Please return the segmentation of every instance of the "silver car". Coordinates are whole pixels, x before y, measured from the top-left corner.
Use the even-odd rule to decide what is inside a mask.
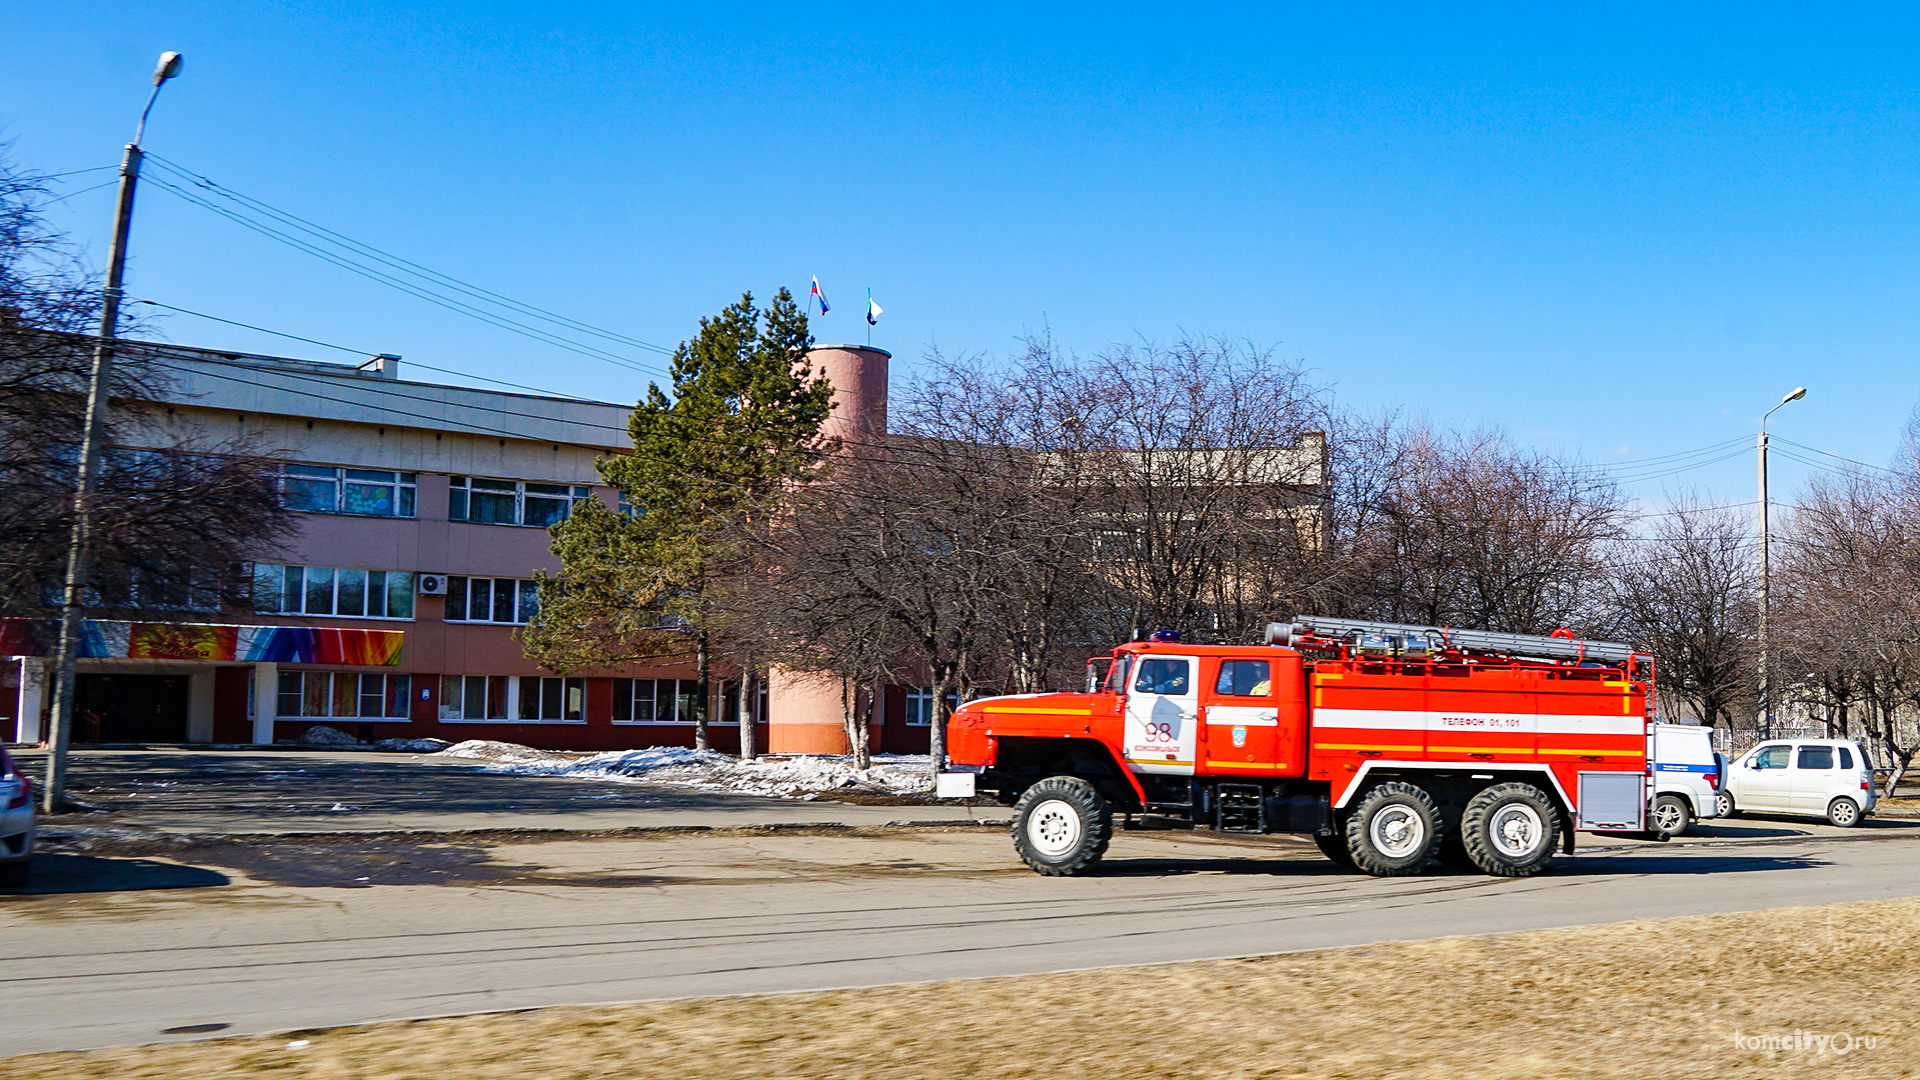
[[[34,822],[31,781],[22,773],[4,749],[0,749],[0,888],[25,886],[28,882],[34,837]]]

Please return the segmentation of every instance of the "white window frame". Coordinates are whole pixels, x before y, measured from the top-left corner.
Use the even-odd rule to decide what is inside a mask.
[[[444,724],[557,724],[578,725],[587,723],[587,680],[583,677],[556,677],[443,674],[440,678],[436,708],[438,722]],[[560,699],[557,715],[548,716],[546,688],[549,682],[556,685]],[[571,698],[577,700],[577,709],[572,708]]]
[[[127,582],[128,592],[125,604],[108,604],[99,590],[97,576],[85,591],[85,604],[90,607],[145,611],[216,613],[222,609],[222,598],[219,578],[204,574],[189,574],[184,598],[177,603],[159,593],[150,576],[135,566]],[[45,595],[50,607],[60,604],[57,584],[48,587]]]
[[[699,680],[668,678],[618,678],[613,682],[613,723],[620,725],[661,725],[684,726],[695,724],[696,720],[691,708],[681,709],[681,702],[697,703]],[[672,704],[672,717],[662,719],[661,715],[659,688],[662,683],[675,684],[675,688],[665,700]],[[642,698],[640,692],[642,685],[647,686],[649,696]],[[647,709],[640,709],[641,700],[646,700]],[[714,714],[709,707],[709,717]]]
[[[568,517],[581,502],[593,497],[592,486],[548,481],[527,481],[471,475],[450,475],[449,480],[448,520],[473,524],[498,525],[544,529]],[[475,490],[494,495],[512,494],[514,507],[511,521],[474,521],[471,516],[471,500]],[[553,523],[529,523],[527,519],[527,505],[530,493],[535,500],[546,499],[566,500],[565,510]],[[529,487],[559,489],[551,491],[529,491]]]
[[[436,711],[440,723],[476,723],[509,724],[523,722],[514,719],[517,709],[516,679],[508,676],[442,674],[437,694]],[[466,715],[467,708],[472,705],[476,689],[479,699],[477,710],[481,715],[475,716]]]
[[[418,473],[393,470],[283,462],[278,481],[283,505],[287,500],[292,484],[304,481],[323,481],[333,484],[332,507],[311,506],[289,507],[299,512],[330,513],[356,516],[404,519],[416,519],[418,514]],[[348,485],[391,488],[393,513],[383,513],[347,509]]]
[[[530,579],[480,577],[476,576],[449,575],[447,601],[443,621],[451,623],[505,625],[525,625],[533,614],[537,613],[537,583]],[[512,619],[502,620],[492,618],[496,607],[494,598],[502,582],[513,583]],[[487,618],[471,618],[473,590],[471,584],[476,581],[489,581]],[[459,617],[454,616],[454,597],[459,596]]]
[[[404,722],[410,719],[413,688],[411,675],[400,673],[375,673],[351,671],[281,670],[276,691],[276,717],[285,720]],[[316,680],[326,680],[325,696],[330,708],[325,713],[309,712],[306,707],[311,688]],[[378,715],[364,713],[369,683],[377,683],[381,710]],[[348,695],[354,707],[353,714],[343,715],[330,707],[339,700],[343,693]],[[387,711],[396,708],[393,695],[396,685],[399,689],[398,714]],[[351,680],[343,690],[340,685],[341,680]]]
[[[931,727],[931,719],[933,712],[934,691],[932,686],[906,686],[904,726],[917,727]],[[950,712],[958,707],[958,690],[948,692]]]
[[[520,723],[565,724],[586,724],[587,681],[584,677],[520,676],[514,678],[514,711]]]
[[[411,571],[383,570],[348,567],[312,567],[301,565],[256,563],[254,568],[253,609],[256,613],[401,622],[413,621],[417,610],[415,573]],[[407,613],[403,615],[341,613],[340,592],[344,574],[362,574],[362,609],[364,613],[367,599],[374,593],[375,574],[381,583],[381,593],[388,602],[381,606],[384,612],[392,609],[391,601],[398,595],[406,597]],[[321,573],[327,576],[328,611],[307,611],[308,601],[313,598],[308,581],[309,575],[317,579]],[[299,588],[290,594],[287,589],[288,571],[299,571]],[[291,610],[287,602],[290,595],[299,601]],[[404,579],[404,585],[395,585],[395,578]]]

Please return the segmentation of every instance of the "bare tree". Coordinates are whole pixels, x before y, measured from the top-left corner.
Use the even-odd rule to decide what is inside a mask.
[[[130,343],[120,346],[105,441],[107,452],[95,500],[90,604],[98,610],[217,609],[222,601],[244,599],[247,587],[233,569],[243,559],[270,554],[293,528],[292,517],[279,503],[274,469],[261,446],[248,441],[184,437],[169,429],[156,402],[168,389],[171,362],[165,347]],[[45,615],[56,608],[66,557],[93,337],[81,331],[97,316],[98,291],[64,240],[43,221],[46,185],[0,162],[0,494],[9,510],[0,520],[0,612],[17,616]]]
[[[1783,625],[1792,627],[1783,653],[1825,685],[1846,692],[1845,704],[1861,706],[1863,726],[1893,771],[1887,789],[1890,794],[1909,768],[1920,745],[1902,714],[1920,707],[1920,592],[1913,587],[1920,574],[1920,472],[1911,468],[1886,478],[1858,474],[1810,483],[1791,518],[1786,556],[1780,574],[1785,599],[1781,606]]]
[[[1371,511],[1372,529],[1354,538],[1355,606],[1383,619],[1440,626],[1461,625],[1524,633],[1548,633],[1557,628],[1601,620],[1608,544],[1624,534],[1625,506],[1614,482],[1597,472],[1514,447],[1503,432],[1483,431],[1466,434],[1413,427],[1400,432],[1393,475],[1387,476]]]
[[[1087,476],[1105,486],[1104,505],[1094,508],[1101,570],[1111,576],[1127,606],[1110,615],[1108,634],[1116,638],[1154,629],[1199,630],[1237,641],[1255,633],[1274,612],[1307,593],[1324,540],[1326,401],[1299,366],[1278,361],[1272,353],[1216,338],[1185,338],[1169,346],[1144,345],[1111,350],[1085,369]]]
[[[1608,632],[1654,655],[1660,702],[1671,716],[1674,704],[1682,702],[1707,726],[1717,726],[1743,714],[1754,693],[1755,572],[1753,552],[1745,521],[1731,508],[1704,505],[1696,496],[1673,501],[1633,542],[1619,544],[1611,564]]]

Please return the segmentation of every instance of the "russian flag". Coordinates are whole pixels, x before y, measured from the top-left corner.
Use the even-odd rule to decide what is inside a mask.
[[[821,315],[827,314],[829,308],[829,304],[822,291],[816,275],[812,277],[811,295],[812,299],[818,302]]]

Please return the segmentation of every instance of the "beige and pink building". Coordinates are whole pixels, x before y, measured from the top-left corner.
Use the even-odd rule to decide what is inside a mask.
[[[628,452],[628,405],[404,380],[398,357],[380,357],[361,367],[162,345],[177,379],[148,422],[180,434],[249,435],[280,459],[282,494],[300,522],[294,539],[242,569],[251,603],[196,602],[93,625],[80,671],[78,742],[231,744],[284,742],[321,723],[367,740],[402,737],[489,738],[553,749],[609,749],[691,744],[696,683],[690,662],[663,662],[590,676],[556,677],[524,657],[513,633],[532,614],[534,570],[558,570],[545,529],[587,498],[619,505],[593,465],[597,458]],[[773,752],[845,752],[838,688],[776,672],[754,704],[761,746]],[[889,353],[869,346],[822,345],[811,358],[836,389],[832,433],[854,442],[885,434]],[[0,630],[6,689],[0,695],[0,730],[22,744],[45,738],[49,642],[44,629],[9,620]],[[925,687],[875,686],[874,749],[924,753],[931,700]],[[737,682],[716,680],[709,707],[715,749],[734,748],[740,707]]]

